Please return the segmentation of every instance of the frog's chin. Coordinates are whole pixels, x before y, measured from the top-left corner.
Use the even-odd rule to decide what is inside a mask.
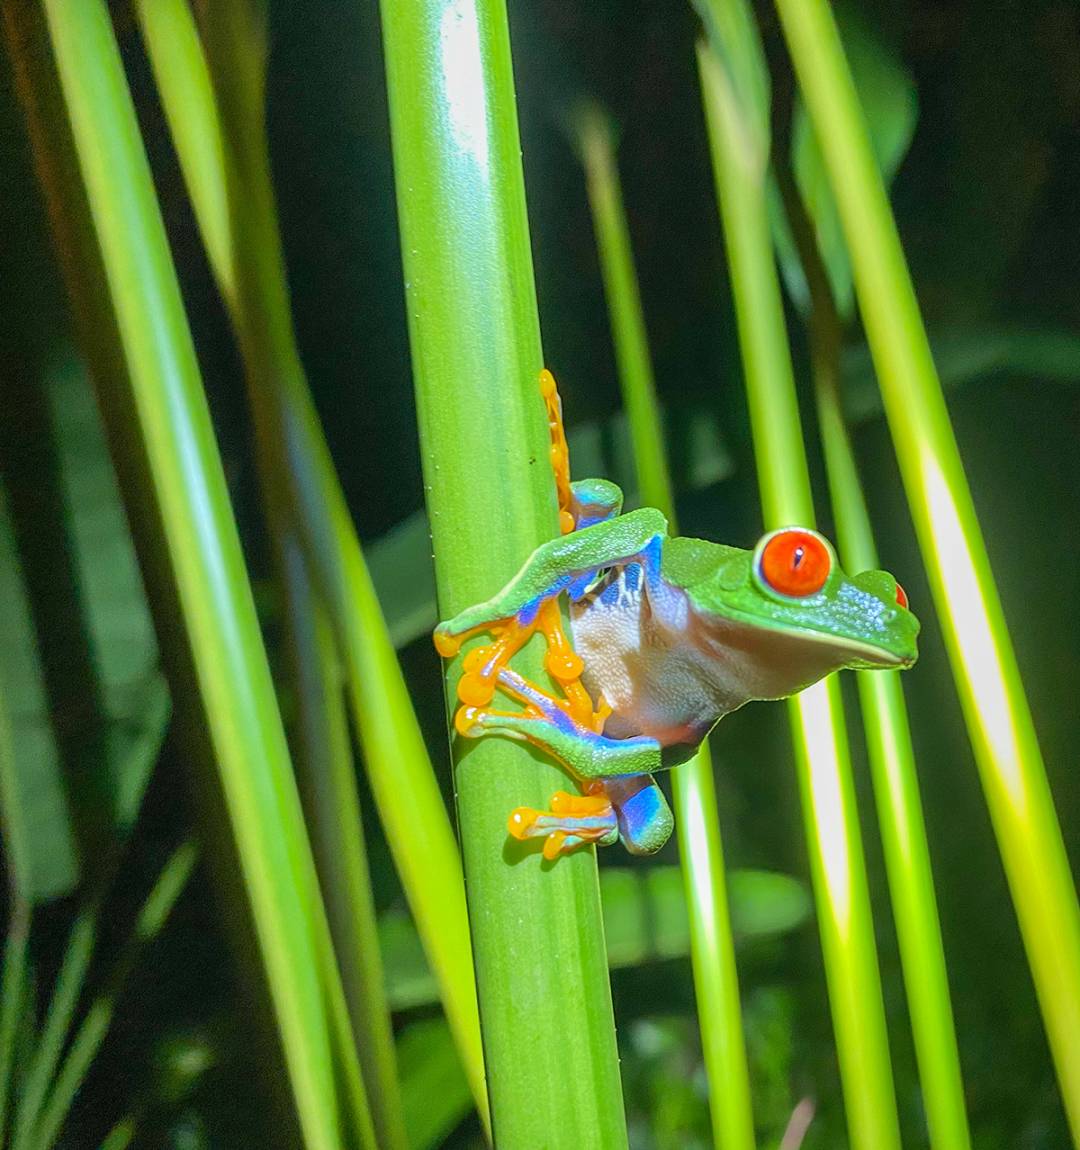
[[[900,653],[881,646],[847,637],[841,638],[814,631],[805,630],[798,633],[804,638],[835,655],[839,667],[856,670],[905,669],[913,665],[917,659],[917,653],[914,649]]]

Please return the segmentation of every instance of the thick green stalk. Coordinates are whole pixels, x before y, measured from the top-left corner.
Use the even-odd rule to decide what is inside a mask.
[[[710,750],[706,741],[693,759],[670,772],[690,925],[692,965],[705,1064],[710,1087],[710,1106],[714,1144],[728,1150],[754,1147],[754,1127],[721,836]],[[609,120],[601,110],[589,107],[582,112],[577,124],[624,402],[628,416],[639,492],[644,503],[659,508],[667,517],[672,534],[677,533],[673,491],[663,442],[661,417]]]
[[[100,247],[155,491],[192,654],[216,754],[306,1142],[313,1147],[339,1148],[343,1135],[319,961],[325,921],[266,658],[181,299],[108,12],[100,0],[71,4],[48,0],[44,7],[79,162]],[[370,1116],[360,1107],[344,1121],[355,1125],[362,1142],[372,1143]]]
[[[793,698],[789,704],[815,896],[851,1142],[857,1150],[899,1150],[899,1132],[870,905],[839,686],[833,676]],[[699,60],[716,183],[731,276],[766,527],[814,523],[814,512],[766,205],[768,131],[755,122],[730,74],[710,49],[700,47]],[[754,36],[732,37],[726,48],[735,60],[761,49]]]
[[[903,480],[1039,998],[1074,1142],[1080,1145],[1080,909],[1029,708],[979,524],[892,214],[874,157],[835,23],[825,0],[778,0],[777,6],[805,100],[825,162],[852,261],[857,297],[878,377]]]
[[[898,672],[857,672],[857,678],[871,770],[931,1144],[941,1150],[966,1150],[971,1145],[935,890],[906,705]],[[879,562],[870,520],[840,400],[839,379],[842,327],[823,264],[814,244],[813,233],[792,186],[786,199],[809,288],[812,307],[809,321],[816,404],[841,561],[848,572],[878,568]]]
[[[441,989],[441,996],[481,1115],[486,1116],[486,1092],[460,859],[437,783],[298,356],[284,285],[284,266],[261,125],[255,138],[245,132],[248,147],[260,152],[246,174],[256,203],[262,207],[262,237],[237,226],[230,212],[227,171],[232,144],[227,144],[207,62],[187,4],[181,0],[140,0],[137,11],[202,235],[221,291],[241,331],[252,330],[242,314],[236,264],[246,258],[257,277],[249,286],[251,310],[271,316],[272,338],[265,349],[252,348],[257,363],[267,367],[263,391],[278,390],[280,428],[288,454],[289,499],[293,503],[316,589],[326,606],[334,631],[371,785],[405,891]],[[332,804],[340,821],[356,806],[355,787],[340,771],[327,780],[344,788]],[[370,1010],[377,1017],[379,986],[368,983],[363,990]],[[245,235],[253,238],[250,249],[236,248]],[[247,197],[241,197],[239,211],[249,211]],[[364,916],[357,903],[352,915]]]
[[[397,193],[414,374],[441,612],[446,617],[494,593],[557,527],[545,417],[538,386],[542,357],[526,212],[506,12],[503,0],[385,0],[382,15]],[[548,758],[506,739],[454,740],[455,779],[494,1133],[500,1148],[552,1145],[625,1146],[626,1136],[593,850],[581,850],[551,865],[507,838],[506,817],[519,804],[543,807],[567,779]],[[524,674],[543,676],[536,647],[519,656]],[[451,708],[461,662],[453,662],[447,688]]]

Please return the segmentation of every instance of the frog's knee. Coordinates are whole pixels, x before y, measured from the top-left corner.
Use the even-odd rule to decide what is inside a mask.
[[[640,776],[629,779],[605,780],[606,789],[616,807],[620,839],[630,853],[638,855],[654,854],[669,840],[674,827],[673,815],[659,786],[651,776]]]
[[[571,484],[573,510],[576,529],[581,529],[617,516],[622,511],[623,493],[617,485],[609,481],[601,479],[586,479]]]

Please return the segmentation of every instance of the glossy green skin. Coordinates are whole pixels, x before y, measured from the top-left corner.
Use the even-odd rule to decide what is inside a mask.
[[[825,584],[815,593],[798,598],[777,593],[761,575],[759,558],[771,532],[752,551],[692,539],[668,537],[665,517],[650,507],[618,516],[621,494],[613,485],[594,480],[574,485],[576,522],[590,524],[538,548],[519,572],[498,594],[438,627],[448,636],[511,617],[527,625],[545,599],[569,591],[574,644],[585,665],[583,681],[595,698],[601,694],[613,709],[602,736],[579,726],[512,672],[503,672],[502,685],[540,710],[543,718],[477,713],[471,735],[494,733],[529,740],[544,747],[582,779],[604,781],[619,818],[603,841],[619,838],[634,853],[652,853],[669,837],[673,819],[650,774],[688,759],[719,718],[752,699],[783,699],[838,669],[906,668],[916,661],[919,621],[899,603],[896,579],[880,570],[847,577],[825,539],[832,562]]]

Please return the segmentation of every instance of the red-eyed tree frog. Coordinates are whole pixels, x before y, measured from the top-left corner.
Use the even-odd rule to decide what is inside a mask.
[[[580,781],[584,795],[555,794],[549,812],[520,807],[509,816],[509,832],[518,839],[541,838],[549,860],[582,843],[622,843],[633,854],[653,854],[668,840],[673,827],[672,813],[652,774],[688,760],[719,719],[752,700],[776,700],[795,694],[837,669],[909,668],[917,658],[918,623],[898,582],[883,570],[845,576],[827,539],[806,527],[790,527],[768,532],[752,550],[668,535],[665,517],[652,507],[621,514],[622,494],[616,484],[596,479],[571,483],[560,403],[552,376],[545,370],[540,379],[548,416],[563,535],[537,548],[514,578],[493,597],[438,625],[434,637],[439,654],[451,658],[467,637],[487,630],[495,639],[467,653],[454,726],[464,738],[496,734],[527,740],[551,754]],[[546,670],[561,687],[561,698],[527,680],[509,666],[510,659],[537,630],[547,639]],[[491,708],[496,687],[525,705],[520,712]],[[563,631],[558,601],[567,593],[573,647]]]

